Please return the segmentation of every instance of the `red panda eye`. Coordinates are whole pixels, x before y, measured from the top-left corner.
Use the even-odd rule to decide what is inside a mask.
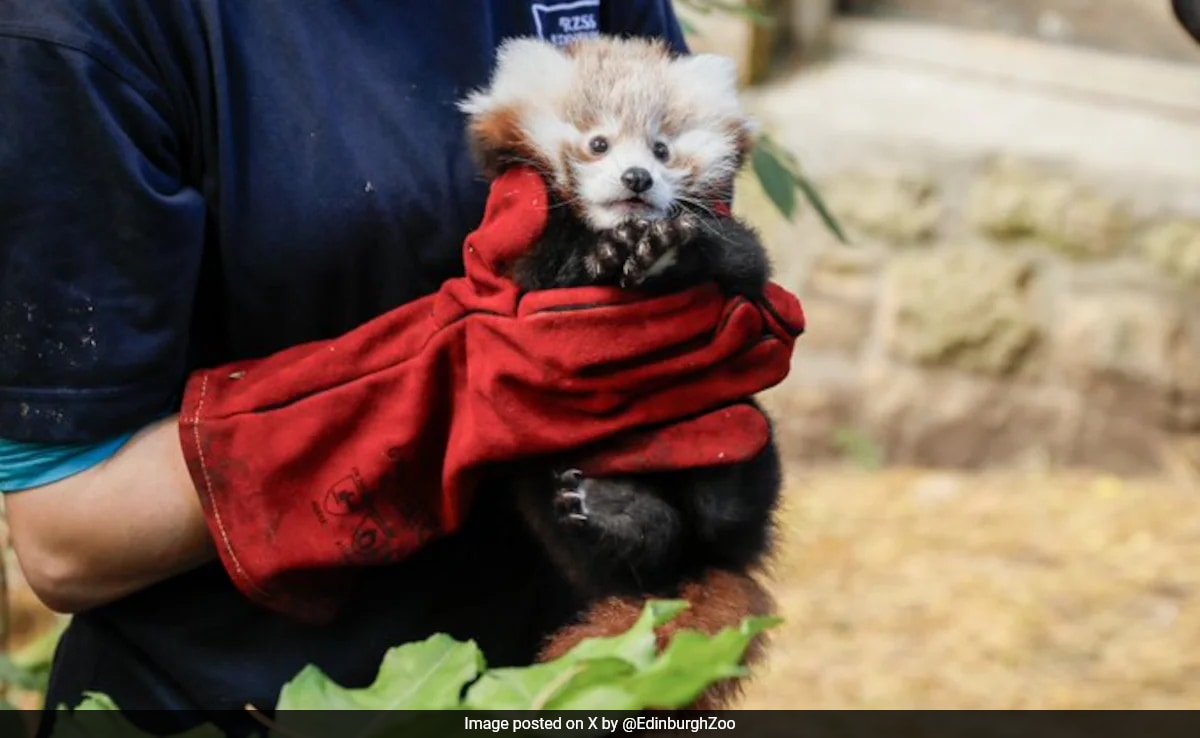
[[[609,149],[609,141],[604,136],[596,136],[590,140],[589,145],[590,150],[595,154],[603,154]]]
[[[670,157],[670,151],[666,144],[662,142],[656,142],[652,148],[652,152],[657,159],[664,162]]]

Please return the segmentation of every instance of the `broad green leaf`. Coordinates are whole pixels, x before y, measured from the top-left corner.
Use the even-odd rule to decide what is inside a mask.
[[[58,706],[51,738],[159,738],[156,734],[141,730],[125,717],[110,697],[94,692],[85,692],[83,701],[72,710],[63,705]],[[170,738],[226,738],[216,726],[206,724],[175,735]]]
[[[484,656],[473,641],[459,642],[447,635],[438,634],[426,639],[390,649],[384,656],[375,681],[365,688],[341,687],[315,666],[307,667],[281,689],[271,735],[275,738],[322,738],[328,734],[366,738],[403,734],[407,736],[439,735],[441,729],[411,711],[460,709],[463,688],[477,678],[485,666]],[[370,711],[355,719],[332,711]]]
[[[351,689],[338,685],[314,665],[304,669],[283,688],[270,729],[270,738],[322,738],[328,734],[348,738],[440,738],[462,730],[456,716],[440,711],[465,708],[486,711],[632,710],[685,707],[716,681],[743,674],[742,660],[753,638],[779,621],[773,618],[750,618],[711,637],[693,630],[679,631],[661,654],[657,652],[655,629],[676,617],[688,604],[681,600],[656,600],[646,604],[637,622],[627,632],[614,637],[590,639],[555,661],[525,667],[486,669],[483,655],[473,642],[459,642],[443,634],[392,649],[385,655],[376,679],[369,687]],[[109,697],[92,694],[58,728],[53,738],[138,738],[143,735],[126,722]],[[176,738],[220,738],[214,727],[208,726]],[[86,731],[80,729],[79,719],[85,711],[113,713],[88,720]],[[360,710],[358,720],[332,710]]]
[[[467,706],[477,709],[638,710],[648,707],[681,707],[687,705],[715,681],[742,674],[741,661],[749,641],[774,621],[750,618],[739,628],[728,628],[712,638],[695,631],[680,631],[661,655],[657,653],[655,629],[676,617],[689,605],[683,600],[663,600],[648,602],[635,625],[619,636],[585,640],[558,660],[528,668],[500,669],[488,672],[468,691]]]
[[[282,688],[277,710],[407,710],[452,709],[459,705],[463,687],[478,677],[485,665],[483,654],[473,641],[459,642],[447,635],[437,634],[425,640],[393,648],[386,653],[375,681],[367,687],[356,689],[340,687],[319,669],[310,665]]]
[[[762,187],[775,206],[785,218],[792,219],[796,204],[795,192],[796,186],[795,178],[776,154],[772,147],[760,144],[754,148],[752,156],[752,167]]]
[[[653,600],[646,604],[640,617],[631,628],[624,633],[613,637],[588,639],[581,642],[560,658],[568,664],[587,659],[612,657],[621,659],[638,668],[643,668],[652,662],[657,653],[655,629],[674,619],[688,607],[686,600]]]
[[[74,708],[74,711],[118,711],[119,709],[111,697],[101,693],[95,692],[85,692],[83,701],[78,706]]]
[[[711,637],[697,631],[682,631],[677,634],[656,662],[630,680],[629,689],[643,707],[678,708],[688,705],[700,696],[707,687],[724,679],[746,675],[742,662],[747,648],[756,636],[781,622],[778,618],[746,618],[738,627],[727,627]]]
[[[469,690],[464,704],[470,709],[491,710],[529,710],[580,709],[575,707],[563,707],[572,695],[605,685],[623,681],[635,672],[635,666],[619,658],[593,658],[585,660],[568,661],[565,656],[554,661],[533,666],[495,669],[486,673]]]

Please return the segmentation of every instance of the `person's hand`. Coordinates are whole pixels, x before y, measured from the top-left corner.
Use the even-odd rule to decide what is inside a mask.
[[[320,621],[335,613],[348,581],[346,567],[399,561],[433,538],[457,530],[484,473],[497,464],[547,457],[614,442],[631,433],[667,426],[653,453],[630,454],[627,446],[589,456],[589,473],[652,471],[731,463],[757,455],[770,433],[763,416],[743,399],[781,381],[789,370],[793,344],[805,320],[796,298],[774,285],[763,305],[723,295],[713,284],[650,299],[614,288],[589,287],[522,293],[503,274],[511,261],[534,244],[546,224],[547,194],[540,175],[522,168],[495,180],[483,223],[465,242],[466,277],[449,281],[434,295],[391,311],[338,338],[295,347],[271,356],[197,372],[188,380],[179,427],[184,453],[223,563],[240,589],[257,602],[297,618]]]

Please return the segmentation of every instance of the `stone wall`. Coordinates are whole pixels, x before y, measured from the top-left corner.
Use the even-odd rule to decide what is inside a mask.
[[[800,343],[792,376],[765,397],[791,454],[811,460],[879,451],[891,462],[967,467],[1018,464],[1093,465],[1123,473],[1151,471],[1169,462],[1174,451],[1200,439],[1200,219],[1130,202],[1064,169],[1041,162],[996,157],[952,167],[888,169],[884,166],[842,168],[817,179],[822,191],[850,234],[852,245],[838,244],[809,210],[790,223],[776,215],[751,176],[741,186],[738,209],[760,227],[773,253],[779,281],[802,296],[811,327]]]
[[[990,0],[841,0],[839,4],[845,12],[900,17],[1035,37],[1050,41],[1084,45],[1125,53],[1145,55],[1191,63],[1200,62],[1200,49],[1182,28],[1172,13],[1170,0]],[[810,0],[793,0],[800,5]]]

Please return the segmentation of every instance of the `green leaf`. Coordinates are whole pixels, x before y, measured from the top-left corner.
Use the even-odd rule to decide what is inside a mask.
[[[282,689],[274,721],[264,718],[273,738],[320,738],[333,734],[349,738],[440,738],[463,731],[460,717],[444,711],[464,708],[483,711],[527,710],[546,711],[575,710],[607,711],[685,707],[716,681],[744,674],[742,663],[746,648],[759,633],[779,621],[772,618],[750,618],[711,637],[696,631],[679,631],[665,651],[658,653],[655,630],[680,614],[689,604],[681,600],[648,601],[635,625],[616,637],[588,639],[555,661],[523,667],[486,669],[483,655],[473,642],[459,642],[444,634],[389,650],[372,685],[361,688],[340,687],[314,665],[304,669]],[[121,738],[142,736],[115,712],[113,717],[90,719],[87,733],[67,721],[52,738]],[[104,695],[89,695],[76,711],[115,711],[118,707]],[[219,738],[215,728],[207,726],[177,738]],[[360,710],[358,719],[333,710]]]
[[[649,602],[635,625],[617,637],[585,640],[558,660],[528,668],[500,669],[486,673],[467,695],[468,706],[477,709],[594,710],[640,710],[648,707],[675,708],[688,706],[714,682],[744,674],[742,659],[747,646],[759,633],[779,621],[771,618],[749,618],[736,628],[726,628],[712,638],[697,631],[679,631],[663,654],[657,654],[655,628],[673,619],[688,606],[685,601],[664,600]]]
[[[365,738],[402,733],[406,735],[438,735],[440,731],[417,715],[403,711],[446,710],[460,708],[463,688],[476,679],[485,667],[484,656],[473,641],[459,642],[447,635],[438,634],[424,640],[393,648],[386,652],[374,683],[362,688],[348,688],[338,685],[317,667],[309,665],[281,689],[272,726],[274,738],[320,738],[329,734]],[[372,711],[358,719],[331,711]]]
[[[44,692],[48,684],[51,665],[57,645],[70,618],[62,618],[47,632],[19,650],[10,654],[0,654],[0,682],[19,689],[37,692]]]
[[[655,659],[657,648],[657,640],[655,629],[674,619],[688,607],[686,600],[652,600],[645,605],[637,622],[626,632],[613,637],[585,639],[559,659],[567,663],[596,658],[619,658],[638,668],[645,668]]]
[[[23,690],[44,692],[48,683],[49,668],[31,668],[18,665],[15,661],[13,656],[6,654],[0,654],[0,683]]]
[[[109,696],[96,692],[84,692],[84,700],[73,711],[118,711],[119,709],[115,703]]]
[[[643,707],[666,708],[680,708],[692,703],[711,685],[722,680],[745,675],[746,671],[742,664],[745,653],[751,642],[764,631],[782,622],[779,618],[770,617],[746,618],[738,627],[727,627],[711,637],[697,631],[682,631],[676,634],[667,648],[651,667],[639,673],[629,684],[629,690]]]
[[[585,709],[575,705],[572,696],[623,680],[635,672],[635,667],[620,658],[597,658],[572,662],[563,658],[551,662],[525,667],[502,668],[489,671],[468,691],[465,706],[470,709],[485,710],[538,710]],[[602,706],[612,708],[611,703]]]
[[[796,176],[796,182],[801,191],[822,220],[827,229],[831,231],[843,244],[849,244],[848,240],[840,224],[829,209],[815,187],[809,179],[799,172]]]
[[[828,230],[843,243],[849,243],[843,229],[827,206],[816,187],[803,173],[793,154],[782,147],[768,136],[763,135],[755,149],[753,161],[754,170],[767,194],[784,217],[791,219],[795,208],[794,189],[799,189],[817,213]]]
[[[651,664],[656,654],[656,628],[679,615],[689,605],[683,600],[657,600],[648,602],[639,618],[629,630],[614,637],[586,639],[555,661],[522,668],[495,669],[485,674],[467,693],[467,706],[475,709],[638,709],[636,705],[630,706],[629,696],[613,686]]]
[[[778,156],[771,146],[761,144],[755,147],[752,157],[752,167],[765,192],[782,215],[789,220],[793,217],[796,204],[795,192],[796,186],[795,178]]]
[[[71,711],[64,705],[59,706],[50,738],[159,738],[154,734],[143,731],[126,719],[112,699],[105,695],[86,691],[83,701]],[[206,724],[176,735],[171,738],[226,738],[216,726]]]
[[[310,665],[282,688],[277,710],[412,710],[447,709],[458,707],[463,688],[478,677],[485,665],[483,654],[473,641],[459,642],[447,635],[439,634],[427,639],[390,649],[385,655],[375,681],[367,687],[354,689],[339,686],[318,668]]]

